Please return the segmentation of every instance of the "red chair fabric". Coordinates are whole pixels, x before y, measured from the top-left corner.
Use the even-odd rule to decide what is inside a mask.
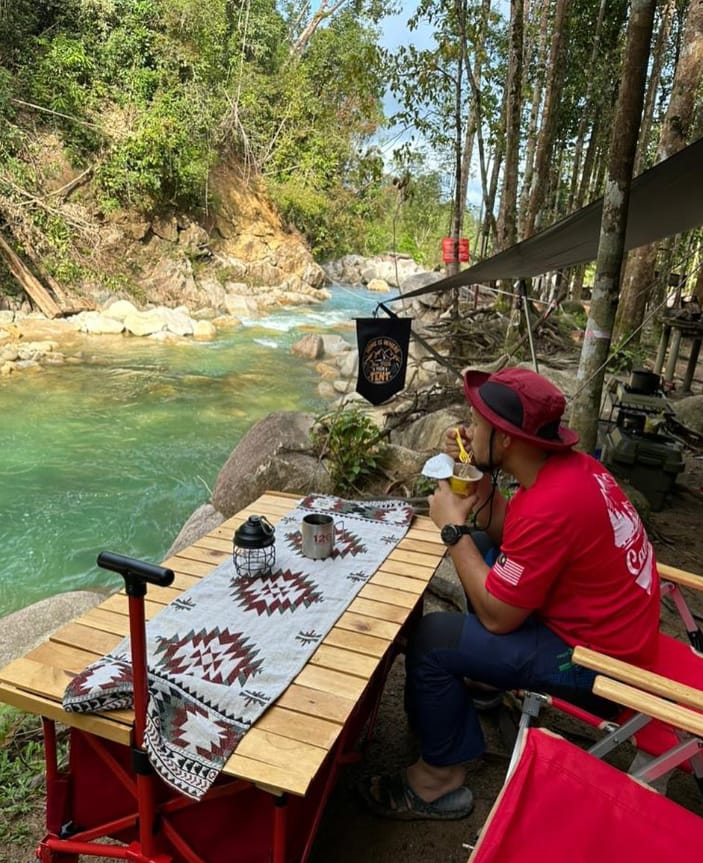
[[[516,767],[504,786],[491,812],[469,863],[541,863],[548,861],[567,861],[571,863],[605,863],[635,860],[639,863],[651,863],[688,858],[694,849],[703,849],[703,819],[562,738],[542,729],[528,729],[518,743],[522,748]]]
[[[669,679],[703,691],[703,656],[695,651],[691,646],[672,637],[660,632],[657,657],[652,671]],[[671,727],[654,719],[633,737],[637,748],[653,756],[658,756],[678,743],[678,738]],[[687,763],[683,763],[681,769],[690,769]],[[628,711],[627,716],[633,715]]]

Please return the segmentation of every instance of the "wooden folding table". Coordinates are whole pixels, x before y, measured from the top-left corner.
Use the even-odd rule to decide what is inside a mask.
[[[198,804],[163,788],[158,793],[158,861],[181,863],[236,863],[305,861],[309,853],[319,821],[341,765],[355,756],[354,746],[366,726],[372,727],[386,675],[403,642],[413,616],[421,614],[423,594],[446,550],[429,518],[417,516],[404,537],[359,592],[300,673],[272,707],[255,723],[226,763],[219,780]],[[0,670],[0,700],[44,718],[47,765],[47,824],[50,835],[76,842],[58,847],[44,841],[37,854],[46,863],[74,863],[84,851],[80,846],[103,836],[117,837],[128,849],[110,855],[136,861],[148,860],[134,848],[138,816],[134,811],[134,764],[129,762],[134,713],[124,710],[94,714],[66,713],[60,703],[69,679],[116,646],[128,632],[127,598],[122,591],[52,634],[43,644]],[[299,496],[269,492],[214,530],[163,563],[177,576],[171,587],[150,587],[145,602],[145,617],[150,618],[231,555],[233,531],[250,515],[264,515],[273,523],[296,507]],[[71,727],[70,769],[61,771],[57,765],[55,722]]]

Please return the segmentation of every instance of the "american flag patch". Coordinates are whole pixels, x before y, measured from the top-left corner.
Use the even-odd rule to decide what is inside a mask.
[[[525,567],[508,559],[505,554],[501,553],[494,564],[494,570],[497,575],[515,587],[519,582]]]

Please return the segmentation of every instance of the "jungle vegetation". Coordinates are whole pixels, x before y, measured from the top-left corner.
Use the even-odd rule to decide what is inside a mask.
[[[235,160],[244,182],[261,183],[288,223],[300,230],[320,260],[348,253],[406,252],[430,267],[440,261],[440,237],[470,236],[474,257],[481,258],[528,238],[702,136],[703,0],[316,0],[5,0],[0,3],[0,216],[3,242],[38,255],[58,282],[80,277],[71,255],[72,237],[83,228],[66,204],[73,185],[89,176],[99,215],[130,208],[147,214],[174,207],[202,216],[216,201],[217,190],[210,182],[213,168],[222,160]],[[614,343],[637,343],[643,322],[665,302],[673,272],[685,292],[703,294],[700,229],[595,265],[591,331],[613,332]],[[41,187],[39,167],[51,159],[51,144],[69,156],[77,177],[52,197]],[[585,266],[554,274],[542,283],[578,301],[584,296]],[[388,15],[401,12],[393,24],[396,48],[388,49]],[[595,369],[602,368],[609,344],[598,347]],[[611,213],[614,234],[623,231],[622,214]]]

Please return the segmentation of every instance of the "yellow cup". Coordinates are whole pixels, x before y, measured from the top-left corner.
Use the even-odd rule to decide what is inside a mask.
[[[480,470],[473,465],[467,464],[457,463],[455,467],[453,475],[449,477],[449,483],[451,491],[456,494],[462,496],[467,496],[471,494],[476,483],[482,478],[483,474]]]

